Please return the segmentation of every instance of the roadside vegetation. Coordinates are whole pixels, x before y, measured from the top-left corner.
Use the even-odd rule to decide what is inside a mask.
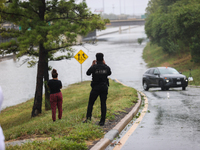
[[[33,99],[21,104],[11,107],[5,109],[1,112],[0,117],[1,126],[2,126],[6,141],[18,140],[34,138],[43,139],[42,141],[35,141],[31,143],[27,143],[20,146],[10,146],[5,149],[10,150],[29,150],[58,149],[83,150],[88,149],[88,146],[94,141],[99,139],[103,137],[104,133],[103,127],[96,125],[99,122],[101,114],[100,107],[100,102],[99,97],[95,103],[93,111],[93,117],[91,123],[81,123],[85,119],[89,95],[91,89],[89,80],[85,82],[77,83],[70,86],[62,90],[63,96],[63,116],[61,120],[57,118],[56,122],[53,122],[51,116],[51,111],[45,111],[45,107],[43,103],[42,108],[43,113],[36,117],[30,118],[30,110],[32,109]],[[110,79],[110,84],[108,97],[107,102],[107,119],[106,121],[115,119],[115,116],[120,114],[120,112],[124,112],[125,108],[129,108],[133,106],[137,101],[137,91],[132,88],[124,86]]]
[[[152,0],[148,2],[148,7],[146,8],[145,31],[148,37],[151,42],[151,45],[147,45],[146,52],[144,52],[144,56],[145,60],[149,63],[149,66],[155,66],[159,65],[175,67],[177,70],[182,71],[185,75],[189,76],[189,69],[192,69],[192,75],[195,80],[189,84],[200,85],[199,78],[199,74],[200,52],[200,27],[199,29],[200,21],[199,19],[200,15],[200,0]]]
[[[199,26],[200,22],[199,23],[200,2],[197,0],[152,0],[148,2],[148,7],[146,8],[145,31],[150,42],[146,47],[143,52],[143,57],[147,63],[149,67],[163,66],[176,68],[180,72],[184,74],[189,77],[191,68],[191,74],[194,80],[188,83],[194,85],[200,85],[200,78],[199,74],[200,68],[200,46],[199,42],[200,38],[199,34],[200,30]]]
[[[200,85],[200,73],[199,75],[200,69],[200,63],[193,63],[195,62],[191,61],[191,57],[190,52],[188,52],[182,53],[182,52],[170,55],[162,50],[162,47],[157,46],[156,44],[152,44],[149,42],[145,48],[143,52],[143,58],[147,64],[148,67],[157,67],[161,66],[168,67],[172,67],[176,69],[180,72],[188,77],[189,77],[190,73],[191,72],[191,74],[194,80],[190,82],[189,81],[189,85]],[[191,68],[191,71],[190,70]]]

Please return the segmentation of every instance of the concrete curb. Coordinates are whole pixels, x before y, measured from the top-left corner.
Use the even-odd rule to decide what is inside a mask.
[[[133,118],[137,113],[138,112],[142,102],[141,95],[138,91],[137,94],[138,92],[138,99],[139,99],[135,106],[133,108],[119,123],[111,130],[107,133],[105,134],[104,138],[100,140],[100,141],[91,148],[91,150],[103,150],[113,141],[116,136],[117,138],[117,134],[118,136],[119,134]]]
[[[192,85],[188,85],[188,87],[199,88],[200,88],[200,86]]]

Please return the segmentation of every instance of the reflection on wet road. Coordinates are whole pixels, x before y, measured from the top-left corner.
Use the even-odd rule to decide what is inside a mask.
[[[130,137],[126,143],[122,148],[122,150],[130,150],[134,149],[143,150],[147,149],[154,150],[188,150],[192,149],[195,150],[199,150],[200,148],[200,98],[199,100],[200,95],[199,88],[192,88],[188,87],[185,92],[180,89],[182,88],[172,89],[168,91],[162,91],[158,88],[159,89],[151,89],[149,92],[143,91],[147,97],[149,102],[148,110],[151,112],[146,114],[139,126],[135,131]]]

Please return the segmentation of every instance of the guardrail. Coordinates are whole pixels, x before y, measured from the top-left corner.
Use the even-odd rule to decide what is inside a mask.
[[[132,20],[111,20],[109,24],[106,24],[106,26],[125,26],[140,25],[144,25],[145,23],[145,19],[136,19]]]

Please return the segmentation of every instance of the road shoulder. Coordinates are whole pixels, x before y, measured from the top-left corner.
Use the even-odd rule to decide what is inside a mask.
[[[138,101],[134,106],[130,112],[122,119],[121,120],[116,126],[105,134],[104,138],[103,138],[90,149],[92,150],[102,150],[106,148],[119,134],[133,118],[138,112],[142,103],[142,99],[141,94],[140,92],[136,92],[138,93]],[[118,80],[115,81],[119,82]]]

